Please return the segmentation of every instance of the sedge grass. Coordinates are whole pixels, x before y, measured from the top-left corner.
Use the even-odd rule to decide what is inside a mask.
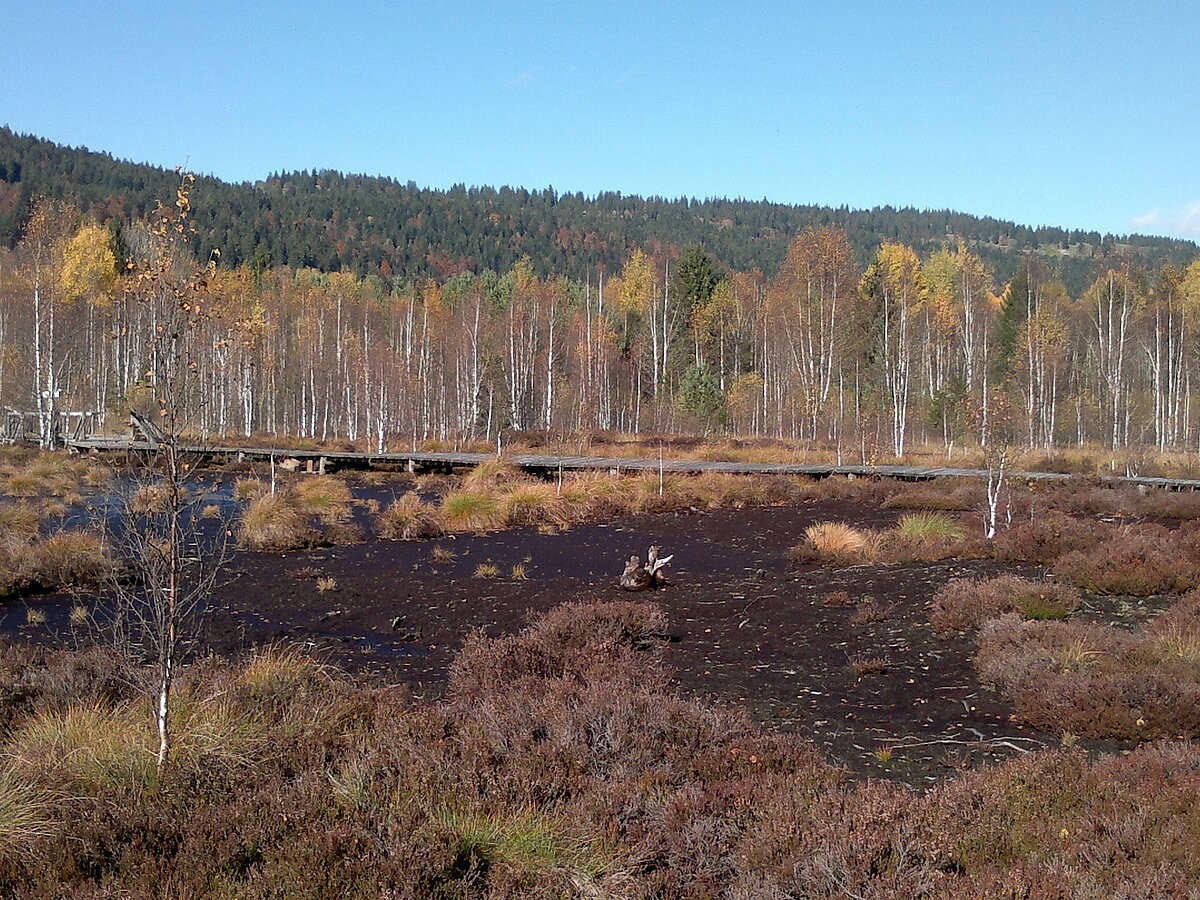
[[[442,500],[441,513],[442,520],[447,530],[462,532],[469,531],[480,532],[498,529],[504,525],[504,515],[500,505],[494,494],[481,490],[461,489],[446,495]]]

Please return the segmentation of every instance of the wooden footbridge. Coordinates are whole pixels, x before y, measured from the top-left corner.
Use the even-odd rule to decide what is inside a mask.
[[[985,479],[989,473],[985,469],[894,465],[845,465],[735,462],[729,461],[528,454],[506,455],[505,460],[527,471],[544,476],[587,470],[621,473],[654,472],[691,474],[714,473],[757,475],[805,476],[816,478],[833,476],[884,477],[913,481],[953,478]],[[493,454],[460,452],[369,452],[230,446],[191,445],[180,448],[185,453],[214,461],[262,461],[321,473],[338,468],[372,469],[377,467],[418,472],[446,472],[473,467],[497,457]],[[125,454],[152,452],[158,447],[151,434],[139,439],[95,437],[66,440],[67,447],[75,452]],[[1130,484],[1174,490],[1199,490],[1200,479],[1171,478],[1142,476],[1109,476],[1100,480],[1110,484]],[[1066,481],[1080,476],[1062,473],[1013,471],[1008,476],[1011,481]]]

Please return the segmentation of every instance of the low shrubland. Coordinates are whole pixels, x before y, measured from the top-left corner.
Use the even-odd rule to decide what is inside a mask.
[[[1181,597],[1145,629],[1133,631],[1094,622],[1024,621],[1010,614],[990,621],[981,629],[976,664],[982,677],[1011,699],[1018,716],[1036,727],[1094,737],[1146,740],[1158,737],[1195,737],[1200,735],[1200,591]]]
[[[415,704],[398,688],[370,687],[292,653],[271,650],[237,664],[208,659],[181,673],[178,751],[161,774],[152,764],[150,713],[135,674],[103,651],[68,652],[0,646],[3,724],[0,751],[0,894],[27,896],[151,896],[168,884],[176,896],[503,897],[815,897],[1174,896],[1200,880],[1194,837],[1200,830],[1200,750],[1190,743],[1161,743],[1093,762],[1076,750],[1043,751],[966,773],[923,793],[881,781],[854,781],[821,759],[801,736],[767,732],[739,711],[678,693],[659,657],[667,620],[657,607],[633,602],[571,605],[551,612],[517,635],[469,638],[453,668],[447,698]]]
[[[930,604],[930,621],[936,633],[944,635],[956,631],[976,630],[986,622],[1009,613],[1019,613],[1023,618],[1040,620],[1065,618],[1079,606],[1081,597],[1073,587],[1044,579],[1035,580],[1006,575],[988,579],[955,579],[938,590]]]

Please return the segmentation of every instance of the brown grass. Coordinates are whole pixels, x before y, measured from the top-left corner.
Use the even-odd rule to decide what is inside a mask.
[[[324,524],[337,524],[345,522],[349,517],[351,504],[353,497],[349,486],[341,479],[330,476],[308,476],[296,481],[289,487],[288,492],[296,509],[303,515],[316,517]]]
[[[438,537],[444,532],[438,508],[424,502],[416,492],[410,492],[398,498],[378,513],[374,520],[378,535],[390,540],[417,540]]]
[[[808,558],[840,565],[856,564],[870,561],[875,558],[879,547],[879,538],[877,534],[855,528],[843,522],[823,522],[809,526],[805,531],[805,542],[792,550],[792,558],[798,562]]]
[[[308,524],[304,515],[286,494],[261,494],[250,502],[244,511],[237,530],[237,539],[240,546],[246,549],[261,551],[283,551],[311,545],[316,538],[316,533]]]

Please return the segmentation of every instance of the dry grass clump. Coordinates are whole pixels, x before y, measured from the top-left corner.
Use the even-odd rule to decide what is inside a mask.
[[[474,577],[482,579],[493,579],[499,576],[500,572],[499,566],[489,561],[476,565],[474,572]]]
[[[342,480],[331,476],[315,476],[304,478],[275,493],[260,493],[253,498],[243,512],[237,531],[238,544],[246,549],[277,552],[312,546],[319,543],[338,545],[362,542],[364,536],[361,527],[350,520],[352,496],[349,486]]]
[[[270,488],[269,484],[257,478],[247,477],[240,477],[234,482],[233,495],[235,499],[241,502],[246,502],[254,499],[268,492]]]
[[[14,448],[0,450],[0,495],[25,498],[79,496],[85,487],[94,489],[102,487],[113,477],[110,470],[88,459],[68,455],[64,452],[46,452]]]
[[[260,495],[250,502],[243,513],[237,529],[237,538],[239,546],[250,550],[279,552],[309,546],[317,540],[317,534],[290,496],[284,493]]]
[[[99,584],[112,574],[115,564],[103,539],[99,534],[81,531],[61,531],[37,544],[34,567],[35,580],[44,588],[77,584]]]
[[[631,507],[629,495],[621,478],[594,471],[584,471],[562,478],[561,496],[567,508],[575,511],[579,521],[607,518],[628,512]]]
[[[442,500],[440,512],[442,521],[447,531],[458,532],[482,532],[501,528],[505,523],[504,513],[496,496],[491,492],[484,490],[460,489],[447,494]]]
[[[511,483],[498,496],[499,512],[509,526],[532,526],[549,524],[561,527],[572,524],[580,518],[581,510],[572,508],[558,492],[555,485],[543,482]]]
[[[30,541],[37,537],[40,529],[40,518],[37,508],[25,503],[0,503],[0,542],[11,541]]]
[[[72,585],[93,585],[101,583],[114,573],[116,566],[107,545],[98,533],[79,531],[62,531],[43,539],[37,532],[37,521],[21,510],[7,514],[9,528],[0,533],[0,597],[17,594],[26,591],[51,590]]]
[[[1184,593],[1200,584],[1200,552],[1190,535],[1173,532],[1159,526],[1142,526],[1124,527],[1110,539],[1063,555],[1054,566],[1056,574],[1069,579],[1081,588],[1093,593],[1141,597],[1162,594]]]
[[[439,537],[444,532],[438,509],[422,500],[419,494],[414,491],[397,498],[375,516],[375,527],[379,535],[390,540],[417,540]]]
[[[49,837],[57,831],[58,818],[55,814],[56,799],[35,785],[31,785],[8,765],[2,765],[0,769],[0,860],[19,851],[26,851],[41,838]]]
[[[1200,734],[1200,624],[1196,617],[1200,597],[1193,594],[1181,600],[1143,632],[1131,633],[1109,626],[1090,623],[1022,621],[1012,614],[992,621],[981,629],[976,664],[982,676],[1011,698],[1018,716],[1035,726],[1093,737],[1146,740],[1158,737],[1195,736]]]
[[[316,517],[324,524],[336,524],[345,522],[349,517],[351,504],[353,499],[350,487],[341,479],[330,476],[309,476],[295,482],[288,488],[288,493],[298,511],[303,515]]]
[[[473,467],[462,478],[462,489],[469,491],[480,491],[491,490],[523,482],[528,482],[531,478],[509,460],[502,458],[491,458]]]
[[[863,563],[873,560],[878,550],[878,535],[868,531],[857,529],[843,522],[820,522],[805,529],[805,542],[792,549],[791,554],[794,561],[804,561],[808,559],[844,565]]]
[[[954,579],[938,590],[930,604],[930,622],[936,634],[943,635],[958,631],[975,630],[991,619],[1016,611],[1027,619],[1062,619],[1075,610],[1081,601],[1074,587],[1050,581],[1038,581],[1005,575],[989,579]]]
[[[140,486],[134,493],[129,502],[130,510],[139,514],[158,513],[167,512],[170,501],[170,488],[164,483],[152,483]]]

